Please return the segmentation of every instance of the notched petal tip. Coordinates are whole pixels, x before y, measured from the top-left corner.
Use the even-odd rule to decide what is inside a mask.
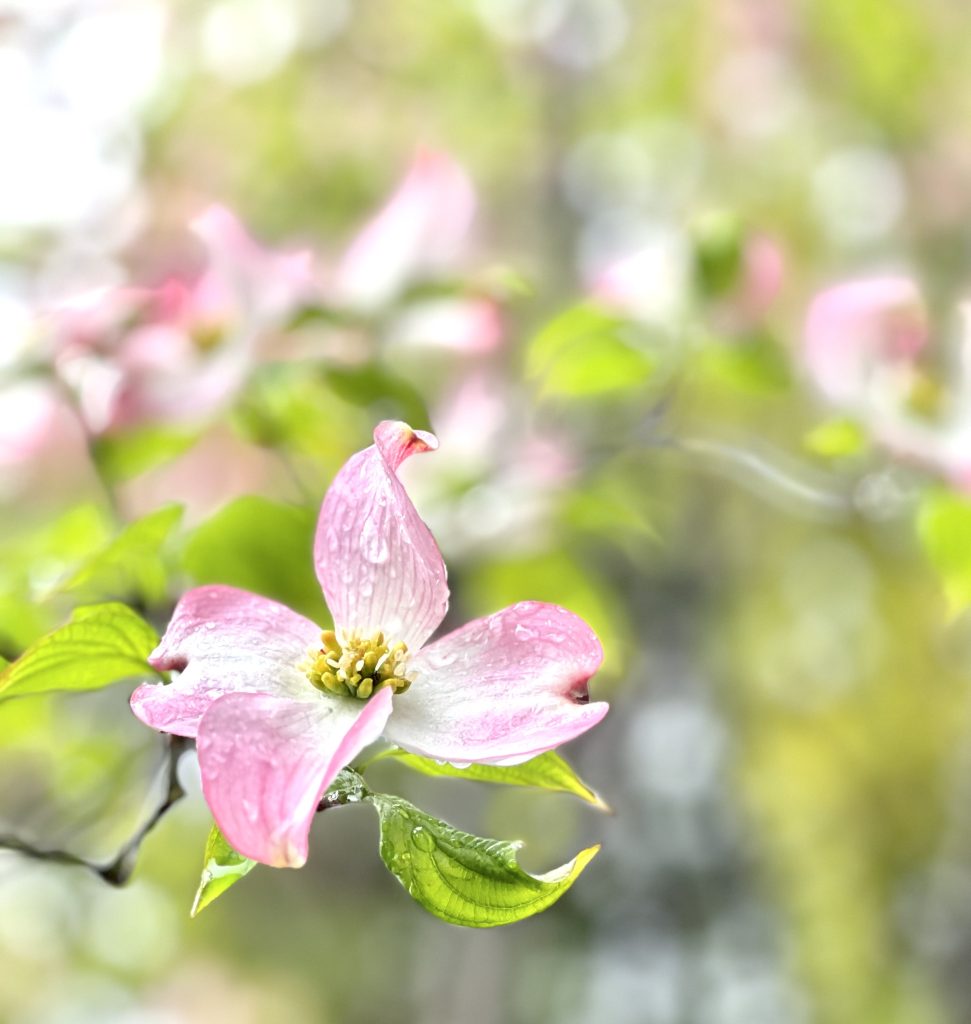
[[[384,420],[376,426],[373,434],[374,442],[381,454],[392,470],[396,470],[411,455],[437,450],[439,443],[435,435],[427,431],[414,429],[408,424],[402,421]]]
[[[300,847],[290,839],[279,849],[279,860],[272,866],[276,867],[298,869],[302,867],[306,864],[309,853],[309,846]]]

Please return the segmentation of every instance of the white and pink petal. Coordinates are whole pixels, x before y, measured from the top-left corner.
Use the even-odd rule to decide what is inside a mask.
[[[230,845],[245,857],[276,867],[301,867],[307,859],[309,830],[321,798],[342,767],[379,736],[391,710],[391,692],[385,689],[366,702],[318,694],[314,701],[293,701],[283,697],[252,693],[227,694],[212,704],[200,721],[197,743],[204,796],[217,823]]]
[[[382,421],[374,431],[375,444],[351,457],[335,478],[324,499],[317,527],[314,552],[316,572],[337,628],[345,633],[369,636],[381,630],[391,642],[403,641],[413,651],[418,649],[444,619],[449,597],[445,567],[437,544],[409,498],[397,475],[397,469],[409,455],[437,449],[436,437],[397,421]]]
[[[284,318],[303,302],[309,301],[315,288],[312,254],[308,251],[281,251],[265,248],[253,239],[240,220],[226,207],[213,204],[192,220],[192,229],[207,247],[210,264],[207,273],[200,279],[193,293],[193,315],[196,320],[233,321],[238,315],[255,327]]]
[[[474,189],[464,169],[446,153],[424,149],[417,153],[407,173],[391,197],[352,242],[337,269],[334,284],[335,297],[340,301],[364,309],[373,309],[389,301],[407,282],[425,274],[446,271],[461,253],[475,212],[476,200]]]
[[[602,663],[603,651],[595,634],[579,617],[555,605],[524,601],[488,617],[471,622],[421,650],[410,662],[411,688],[396,699],[394,712],[385,731],[386,738],[405,749],[438,760],[460,763],[514,764],[552,749],[586,731],[602,719],[608,709],[607,703],[588,703],[588,681]]]
[[[189,737],[195,736],[201,717],[213,702],[228,693],[246,692],[268,694],[306,700],[317,695],[300,664],[311,649],[320,646],[320,630],[315,624],[273,600],[232,587],[218,585],[199,587],[186,593],[177,605],[165,634],[148,661],[162,671],[177,670],[180,676],[171,684],[143,684],[132,694],[131,705],[137,717],[152,728]]]

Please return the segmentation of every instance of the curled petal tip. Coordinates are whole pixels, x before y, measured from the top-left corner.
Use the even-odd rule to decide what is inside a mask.
[[[414,429],[403,421],[384,420],[377,425],[373,435],[376,446],[392,468],[396,469],[410,455],[437,450],[439,443],[435,435],[427,431]]]

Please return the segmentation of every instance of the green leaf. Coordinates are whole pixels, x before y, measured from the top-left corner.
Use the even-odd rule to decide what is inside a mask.
[[[229,503],[193,533],[184,551],[184,567],[197,584],[222,583],[256,592],[277,600],[319,622],[326,622],[327,614],[312,563],[312,554],[316,515],[312,509],[277,503],[261,497],[248,496]]]
[[[397,749],[381,754],[381,759],[392,758],[412,769],[428,776],[461,778],[498,784],[541,789],[572,794],[602,810],[609,811],[609,806],[588,786],[581,780],[567,761],[553,751],[542,754],[518,765],[503,766],[472,764],[465,768],[458,768],[450,764],[429,759]]]
[[[380,819],[380,852],[384,863],[412,897],[430,913],[452,924],[483,928],[513,923],[544,910],[566,892],[599,849],[599,845],[581,851],[572,861],[546,874],[535,877],[523,871],[515,861],[519,844],[476,837],[458,830],[394,796],[371,793],[366,797],[377,809]]]
[[[804,445],[808,451],[827,459],[839,459],[861,454],[866,449],[867,441],[865,433],[859,424],[849,419],[838,418],[825,421],[810,431],[804,438]]]
[[[424,401],[416,389],[391,371],[374,362],[356,366],[330,367],[322,363],[313,364],[295,363],[265,365],[250,381],[235,411],[234,422],[244,436],[265,447],[281,448],[327,462],[333,459],[338,467],[346,457],[347,440],[370,432],[376,419],[401,418],[417,427],[428,425],[428,415]]]
[[[529,343],[526,354],[526,374],[539,382],[542,395],[557,397],[590,397],[637,389],[651,378],[656,366],[656,357],[634,343],[634,328],[627,321],[595,306],[579,305],[562,313],[544,327]]]
[[[98,440],[93,453],[101,471],[108,479],[118,482],[127,480],[175,458],[187,451],[199,438],[199,431],[174,430],[168,427],[148,426],[116,435],[108,435]]]
[[[324,304],[305,305],[296,311],[290,319],[287,325],[287,331],[297,330],[310,326],[323,326],[343,328],[364,326],[366,320],[354,311]]]
[[[429,416],[424,400],[418,390],[407,381],[376,362],[372,362],[358,366],[329,367],[325,370],[323,376],[329,388],[343,400],[353,405],[367,409],[381,408],[382,415],[393,416],[403,419],[417,428],[428,428]]]
[[[96,689],[134,676],[159,676],[147,663],[147,657],[158,643],[158,636],[152,628],[132,610],[120,602],[78,607],[67,624],[41,637],[17,659],[0,672],[0,699],[59,690],[79,691]]]
[[[715,298],[728,294],[738,283],[743,270],[743,237],[742,226],[737,215],[727,210],[713,210],[699,217],[692,226],[692,238],[694,242],[694,264],[696,282],[701,295],[707,298]]]
[[[180,505],[169,505],[151,513],[125,527],[108,545],[87,559],[58,589],[89,600],[104,598],[123,598],[135,594],[150,603],[156,603],[164,596],[167,586],[167,573],[161,554],[163,545],[181,518],[183,510]]]
[[[232,848],[214,822],[206,842],[203,870],[198,888],[189,915],[195,917],[228,889],[251,871],[258,862],[245,857]],[[358,802],[364,799],[367,793],[361,774],[349,769],[342,769],[328,789],[323,801],[323,807],[334,807]]]
[[[199,885],[189,915],[195,917],[234,884],[250,872],[257,862],[238,854],[229,844],[214,822],[207,839],[204,857],[204,863]]]
[[[971,501],[947,491],[931,491],[924,497],[918,515],[917,523],[919,536],[930,561],[941,578],[951,614],[957,615],[971,605]]]
[[[711,337],[705,338],[705,346],[700,353],[698,365],[713,377],[713,384],[727,386],[747,394],[775,394],[790,387],[792,383],[791,371],[786,355],[770,334],[763,331],[756,331],[730,340]]]

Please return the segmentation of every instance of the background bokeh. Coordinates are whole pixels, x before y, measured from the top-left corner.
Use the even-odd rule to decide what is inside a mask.
[[[454,596],[447,626],[525,598],[555,601],[586,617],[604,641],[606,662],[591,691],[613,705],[604,723],[563,752],[614,809],[607,817],[568,797],[424,778],[383,763],[368,778],[473,833],[525,841],[522,865],[543,872],[596,841],[604,848],[568,895],[541,917],[481,933],[448,927],[414,905],[378,860],[374,815],[352,806],[317,820],[309,864],[298,872],[258,869],[194,921],[188,915],[210,821],[190,754],[181,765],[188,794],[145,840],[131,884],[115,890],[84,870],[0,852],[0,1020],[14,1024],[197,1024],[220,1021],[715,1024],[954,1024],[971,1019],[971,632],[964,616],[971,542],[964,501],[946,478],[863,438],[812,386],[800,355],[805,310],[821,287],[862,273],[907,273],[919,281],[935,324],[937,387],[946,390],[955,311],[971,285],[971,12],[958,0],[0,0],[0,655],[11,660],[83,602],[126,600],[160,628],[186,587],[215,580],[251,588],[324,620],[309,555],[318,502],[335,471],[388,415],[437,430],[442,449],[402,471],[443,552]],[[197,277],[210,264],[188,224],[213,202],[228,206],[267,248],[313,251],[316,299],[296,314],[259,321],[260,356],[208,415],[172,423],[99,423],[50,352],[50,322],[76,296]],[[100,691],[0,701],[0,832],[93,858],[109,858],[158,799],[163,743],[131,717],[126,683]],[[340,291],[350,246],[405,175],[431,153],[464,168],[478,201],[447,262],[414,261],[376,300]],[[114,556],[95,558],[145,516],[156,516]],[[372,282],[382,275],[380,245],[362,272]]]

